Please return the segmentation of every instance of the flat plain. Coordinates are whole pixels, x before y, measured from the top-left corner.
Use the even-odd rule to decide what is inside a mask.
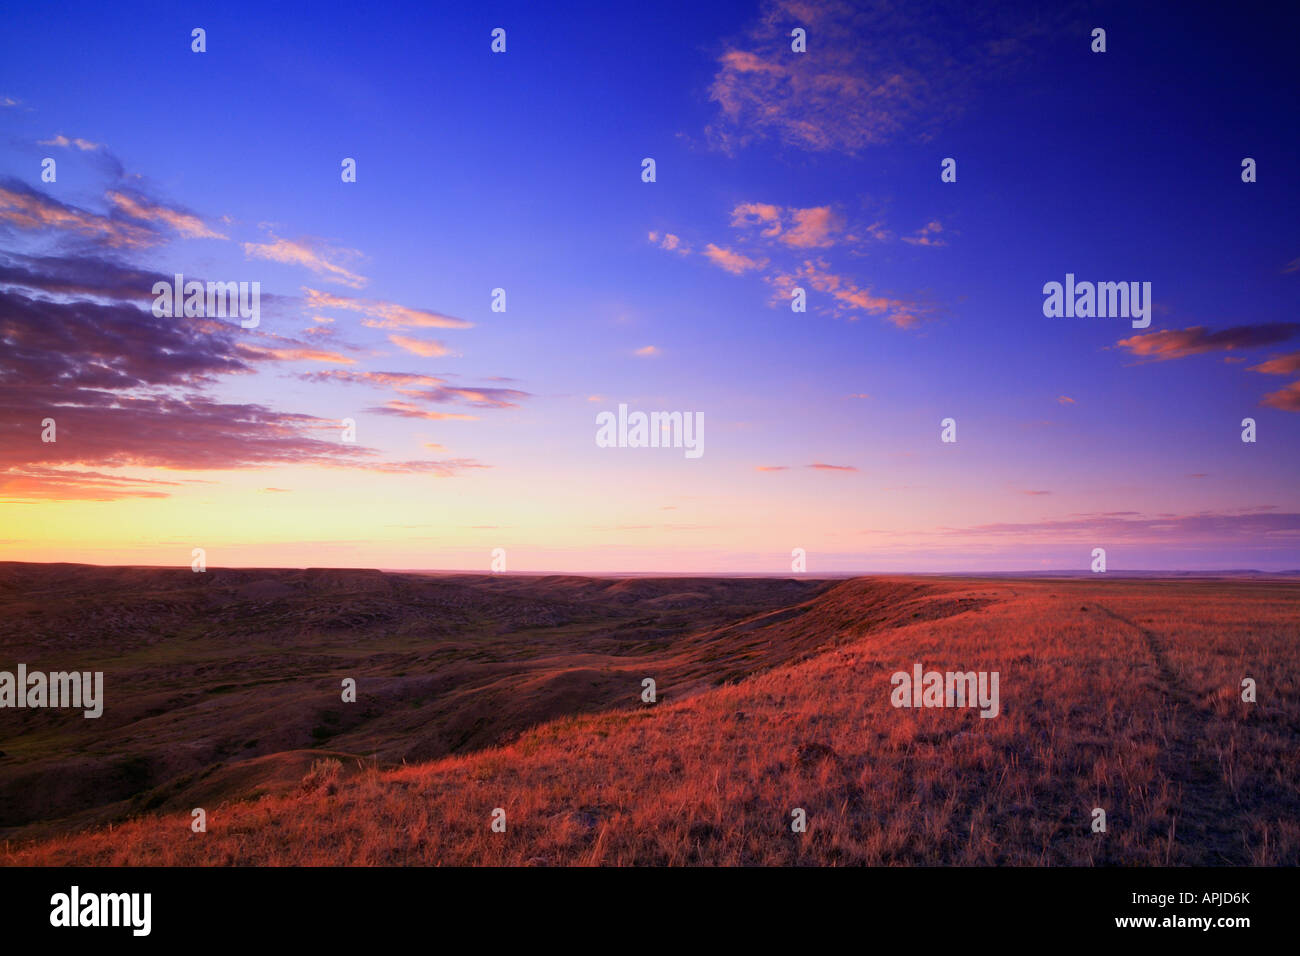
[[[420,865],[1297,865],[1300,861],[1300,580],[1288,575],[778,578],[608,577],[388,573],[363,570],[207,570],[0,563],[0,670],[103,670],[106,706],[99,720],[66,710],[0,709],[0,864],[159,865],[401,864]],[[891,676],[920,662],[926,670],[999,672],[1000,712],[989,720],[972,708],[898,708],[891,704]],[[207,832],[191,830],[193,808],[205,809]],[[342,701],[343,679],[356,680],[357,702]],[[1242,701],[1242,679],[1255,681],[1256,702]],[[791,830],[794,810],[805,811],[807,832]],[[655,680],[656,702],[642,701],[644,679]],[[1106,832],[1093,832],[1094,809],[1106,811]],[[506,812],[504,834],[489,826],[498,807]]]

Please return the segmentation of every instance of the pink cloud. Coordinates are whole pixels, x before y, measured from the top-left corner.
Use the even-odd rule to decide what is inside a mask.
[[[327,292],[304,287],[307,308],[314,310],[341,309],[362,313],[369,318],[363,323],[370,327],[388,329],[433,328],[468,329],[473,327],[473,323],[427,310],[417,309],[390,302],[340,296]]]
[[[369,281],[333,260],[340,255],[351,259],[360,255],[354,249],[330,253],[318,250],[317,243],[307,240],[296,240],[278,239],[273,237],[270,243],[242,243],[245,256],[301,266],[322,275],[329,280],[354,288],[361,288]]]
[[[450,350],[442,343],[434,340],[425,340],[412,337],[394,334],[387,336],[391,342],[410,353],[424,357],[437,357],[451,354]]]
[[[747,271],[761,268],[767,265],[767,260],[756,260],[738,252],[709,243],[705,248],[704,254],[712,263],[733,274],[740,275]]]

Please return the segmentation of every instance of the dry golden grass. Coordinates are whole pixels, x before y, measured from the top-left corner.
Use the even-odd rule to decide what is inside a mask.
[[[799,629],[821,628],[825,649],[804,660],[665,704],[555,720],[530,730],[508,746],[398,769],[314,767],[296,792],[208,808],[208,833],[191,833],[188,814],[143,817],[118,826],[8,848],[5,864],[179,865],[410,864],[428,865],[825,864],[1061,865],[1300,864],[1300,694],[1296,667],[1300,588],[1295,582],[1097,580],[855,580],[828,589]],[[983,720],[974,709],[895,709],[889,704],[890,675],[920,660],[928,669],[1000,671],[1001,715]],[[1241,704],[1238,685],[1246,675],[1259,682],[1259,703]],[[494,834],[488,825],[494,807],[507,810],[507,832]],[[1093,807],[1107,810],[1108,833],[1090,832]],[[808,833],[792,833],[790,812],[807,810]]]

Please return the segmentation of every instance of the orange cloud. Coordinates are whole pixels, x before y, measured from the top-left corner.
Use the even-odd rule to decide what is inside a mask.
[[[18,184],[0,185],[0,223],[6,223],[25,229],[54,229],[78,233],[97,238],[110,248],[137,248],[156,244],[161,240],[156,233],[135,223],[94,214],[59,202]]]
[[[740,275],[747,271],[760,268],[766,266],[767,260],[756,260],[738,252],[709,243],[705,248],[704,254],[712,263],[733,274]]]
[[[442,343],[434,340],[425,340],[396,334],[392,334],[387,337],[392,342],[410,353],[425,357],[437,357],[451,354],[450,350]]]
[[[663,249],[685,255],[690,252],[690,248],[675,234],[666,232],[650,231],[648,235],[649,241]]]
[[[386,329],[439,328],[468,329],[473,327],[473,323],[434,312],[406,307],[395,303],[340,296],[331,293],[304,287],[307,308],[317,310],[334,308],[359,312],[369,317],[364,323],[369,327]]]
[[[478,420],[476,416],[463,414],[442,412],[426,409],[412,403],[399,400],[389,400],[384,406],[369,409],[374,412],[429,420],[456,420],[471,421]]]
[[[1282,389],[1267,394],[1261,401],[1261,405],[1272,407],[1285,411],[1300,412],[1300,380],[1291,383]]]
[[[834,244],[833,236],[843,230],[843,222],[830,206],[786,209],[773,204],[747,202],[738,204],[732,210],[731,225],[738,228],[762,227],[760,233],[761,238],[774,239],[794,248],[823,248]]]
[[[1250,370],[1268,374],[1292,374],[1300,372],[1300,351],[1286,355],[1273,358],[1258,365],[1250,367]]]
[[[244,243],[243,248],[246,256],[302,266],[331,280],[353,288],[362,288],[368,280],[327,257],[325,253],[318,251],[308,242],[273,238],[269,243]],[[341,254],[350,257],[360,256],[355,250],[342,250]]]
[[[831,236],[841,228],[839,219],[829,206],[789,210],[795,224],[780,238],[787,245],[798,248],[816,248],[829,246],[833,244]]]
[[[761,235],[768,238],[774,238],[780,234],[782,228],[780,220],[781,207],[775,205],[752,202],[737,205],[733,210],[731,222],[732,227],[748,227],[758,225],[764,225]]]
[[[911,236],[903,237],[904,242],[915,245],[931,247],[939,247],[947,245],[945,241],[936,237],[943,231],[941,223],[937,221],[931,221]]]
[[[1119,341],[1117,345],[1130,351],[1133,355],[1155,361],[1169,360],[1214,351],[1223,351],[1270,346],[1290,339],[1300,333],[1300,323],[1267,323],[1253,326],[1238,326],[1212,332],[1201,325],[1180,330],[1168,329],[1133,336]]]
[[[853,312],[860,311],[879,316],[901,328],[910,328],[920,322],[922,312],[927,310],[919,303],[874,294],[869,287],[860,287],[846,277],[830,272],[826,262],[805,261],[795,272],[770,276],[766,279],[775,289],[775,300],[789,301],[794,287],[808,285],[832,297],[835,311],[846,313],[851,320],[858,317]]]
[[[63,147],[74,146],[83,151],[93,151],[101,148],[102,144],[96,143],[80,138],[76,138],[70,139],[60,133],[51,139],[42,141],[38,141],[38,145],[47,145]]]
[[[336,352],[300,347],[279,348],[250,345],[241,345],[239,349],[241,353],[252,353],[248,356],[253,359],[273,359],[281,361],[314,361],[330,364],[353,365],[355,360]]]
[[[158,204],[118,191],[109,191],[105,196],[124,213],[134,219],[162,223],[173,229],[185,238],[203,238],[226,239],[226,236],[211,229],[197,216]]]

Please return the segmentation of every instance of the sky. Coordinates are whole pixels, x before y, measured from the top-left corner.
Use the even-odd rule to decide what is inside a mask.
[[[796,548],[814,572],[1088,570],[1101,547],[1110,570],[1300,569],[1300,176],[1294,29],[1244,5],[1230,18],[1101,4],[980,10],[970,4],[761,2],[701,4],[483,4],[460,10],[322,3],[294,11],[238,2],[197,12],[166,5],[31,5],[8,11],[0,46],[0,559],[188,566],[197,547],[211,566],[461,569],[506,571],[789,573]],[[216,316],[154,315],[154,283],[185,279],[260,284],[258,326]],[[1044,315],[1044,285],[1076,281],[1151,283],[1151,320]],[[703,419],[701,455],[676,447],[600,447],[596,417],[620,407]]]

